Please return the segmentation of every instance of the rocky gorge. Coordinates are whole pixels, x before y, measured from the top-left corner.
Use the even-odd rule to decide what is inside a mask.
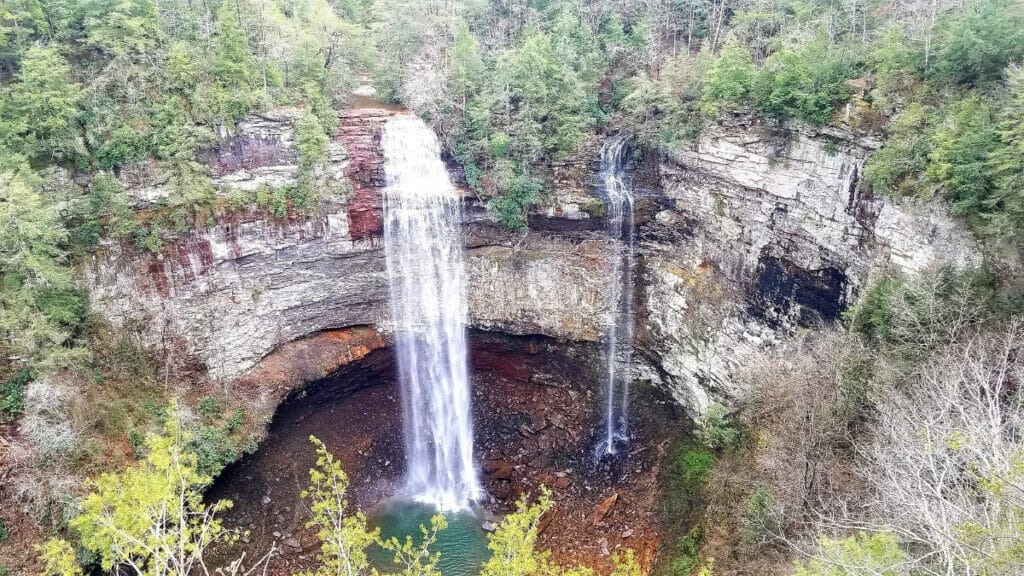
[[[800,125],[775,126],[740,115],[705,130],[690,147],[658,158],[636,158],[638,287],[633,305],[638,318],[635,378],[665,389],[691,416],[700,414],[713,402],[728,404],[738,392],[733,374],[747,356],[765,347],[783,345],[793,329],[836,320],[875,271],[888,267],[912,273],[938,263],[964,267],[981,259],[974,240],[936,201],[890,201],[861,193],[858,183],[866,157],[880,144],[874,139],[837,128],[813,129]],[[381,233],[382,188],[381,126],[396,111],[370,107],[340,111],[340,126],[331,142],[326,177],[342,191],[328,198],[319,216],[302,219],[276,219],[257,212],[238,213],[183,236],[158,255],[139,253],[112,243],[104,246],[82,270],[95,309],[116,325],[141,325],[146,342],[180,342],[217,380],[242,386],[273,381],[259,386],[270,406],[300,384],[323,377],[361,353],[387,344],[387,289]],[[559,168],[566,175],[532,215],[528,234],[504,230],[493,223],[482,200],[464,192],[464,228],[471,328],[589,343],[600,340],[607,331],[606,273],[608,253],[589,156]],[[285,108],[248,119],[203,157],[220,193],[293,183],[297,172],[293,112]],[[159,184],[130,187],[136,206],[143,208],[167,192]],[[268,380],[255,377],[270,371],[281,377]]]

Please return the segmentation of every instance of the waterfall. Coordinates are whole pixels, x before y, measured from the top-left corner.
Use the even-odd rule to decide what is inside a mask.
[[[467,310],[460,224],[460,199],[441,160],[438,141],[432,131],[417,117],[402,114],[386,122],[382,138],[386,178],[384,234],[392,316],[403,397],[408,489],[414,497],[445,511],[463,509],[482,494],[473,462],[473,439],[465,325]]]
[[[597,450],[597,457],[616,453],[618,445],[628,440],[628,410],[630,373],[634,333],[633,298],[633,274],[635,254],[635,238],[633,200],[632,192],[624,181],[624,172],[628,149],[625,137],[620,135],[609,139],[602,148],[601,157],[600,180],[608,199],[608,232],[612,242],[609,306],[612,314],[607,343],[607,394],[605,420],[605,435]]]

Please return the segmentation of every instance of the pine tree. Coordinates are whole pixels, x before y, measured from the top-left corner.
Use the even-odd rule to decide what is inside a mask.
[[[1010,88],[1010,98],[1002,110],[999,134],[1002,144],[992,155],[990,165],[995,184],[995,194],[987,203],[988,207],[1000,211],[1002,215],[993,222],[992,231],[999,234],[1013,235],[1024,226],[1024,68],[1017,66],[1010,68],[1008,76],[1008,84]]]

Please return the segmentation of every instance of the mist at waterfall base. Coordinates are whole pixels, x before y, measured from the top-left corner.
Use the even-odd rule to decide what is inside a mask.
[[[634,320],[632,310],[635,250],[634,197],[623,177],[629,150],[626,137],[620,135],[611,138],[602,146],[601,157],[600,182],[608,201],[608,232],[612,245],[609,296],[609,308],[611,312],[606,351],[606,393],[605,432],[595,451],[595,458],[600,459],[615,455],[629,440],[628,410],[629,406],[629,384],[634,332]]]
[[[406,487],[409,496],[445,512],[465,510],[482,495],[473,460],[473,436],[465,322],[467,314],[465,278],[460,221],[461,202],[443,163],[436,135],[416,116],[400,114],[386,123],[381,140],[385,161],[384,237],[391,310],[402,395],[407,472]]]

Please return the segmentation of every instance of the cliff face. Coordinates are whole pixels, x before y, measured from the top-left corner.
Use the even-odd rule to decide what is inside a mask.
[[[660,168],[665,204],[642,230],[646,299],[639,346],[654,367],[652,378],[669,388],[678,400],[700,413],[710,401],[728,399],[736,393],[731,375],[759,348],[779,341],[795,326],[811,327],[837,320],[876,268],[891,267],[915,274],[932,263],[946,263],[961,267],[980,260],[975,241],[937,205],[887,202],[859,194],[857,185],[866,158],[878,143],[837,130],[813,131],[805,127],[769,128],[743,118],[706,130],[692,148],[669,155]]]
[[[256,213],[238,214],[220,219],[212,228],[188,235],[156,256],[109,245],[94,256],[84,275],[95,308],[116,324],[132,323],[144,327],[151,343],[179,338],[216,378],[236,379],[278,347],[304,336],[330,329],[361,325],[377,325],[387,331],[387,280],[381,234],[384,175],[379,141],[381,126],[392,113],[375,109],[343,112],[338,136],[334,139],[328,173],[337,181],[347,180],[352,191],[343,198],[329,200],[319,216],[302,221],[280,221]],[[597,339],[601,330],[604,299],[600,281],[606,258],[600,242],[536,235],[524,239],[481,222],[483,211],[467,204],[466,240],[470,314],[473,327],[516,333],[534,333],[572,339]],[[225,194],[234,189],[252,190],[262,183],[293,184],[296,167],[291,132],[293,115],[273,114],[241,124],[240,133],[207,154],[218,190]],[[138,198],[155,198],[163,191],[153,187],[134,190]]]
[[[667,388],[685,407],[698,414],[713,400],[726,402],[737,392],[731,375],[753,351],[783,340],[792,327],[835,320],[877,267],[890,265],[914,272],[937,260],[965,266],[979,258],[972,239],[937,206],[893,204],[858,195],[856,182],[874,143],[839,132],[821,133],[795,128],[773,130],[739,121],[706,131],[692,148],[664,158],[659,167],[660,191],[645,195],[639,202],[637,376]],[[232,381],[275,360],[267,355],[302,337],[346,327],[374,324],[387,333],[387,284],[381,240],[383,165],[379,143],[381,126],[393,112],[357,109],[341,113],[341,126],[332,144],[328,175],[352,189],[345,197],[328,200],[320,216],[303,221],[277,221],[254,212],[222,218],[213,228],[188,235],[158,257],[109,245],[83,271],[96,308],[117,324],[137,320],[153,343],[176,337],[217,377]],[[535,231],[524,236],[496,228],[481,207],[467,197],[464,226],[469,284],[470,323],[473,327],[517,334],[540,334],[572,340],[599,340],[607,330],[608,247],[601,220],[574,208],[587,201],[576,193],[558,208],[541,210],[530,218]],[[293,182],[296,168],[292,134],[294,115],[279,113],[252,119],[205,157],[218,188],[222,191]],[[161,193],[159,185],[134,187],[140,205]]]

